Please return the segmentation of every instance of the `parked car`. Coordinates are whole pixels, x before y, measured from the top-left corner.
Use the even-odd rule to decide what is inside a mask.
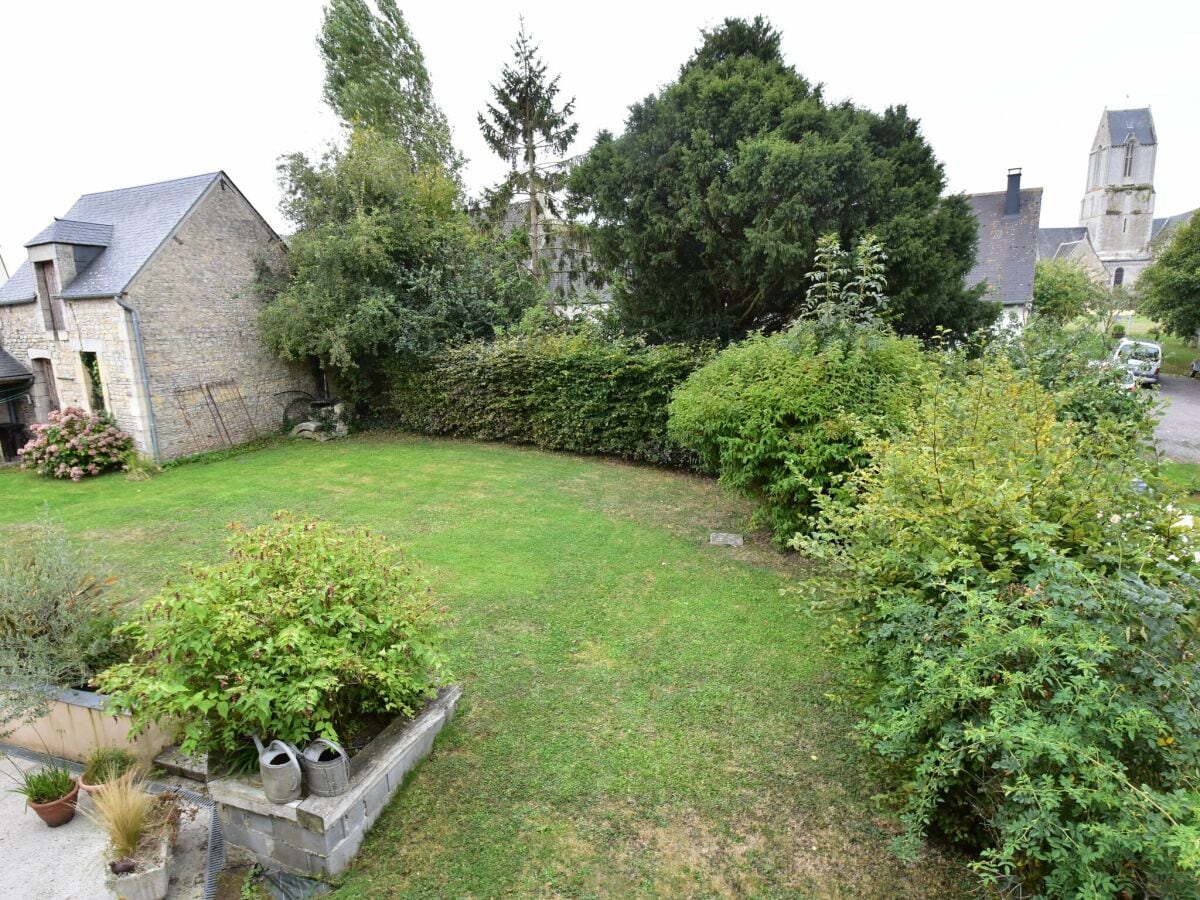
[[[1122,339],[1118,343],[1110,359],[1110,365],[1127,370],[1132,385],[1158,385],[1160,378],[1162,355],[1162,348],[1158,342],[1127,339]]]

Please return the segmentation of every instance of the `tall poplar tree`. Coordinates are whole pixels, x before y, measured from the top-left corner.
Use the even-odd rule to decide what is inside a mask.
[[[542,222],[547,214],[557,215],[556,193],[563,189],[565,180],[562,158],[576,136],[578,126],[570,121],[574,113],[575,98],[557,107],[560,75],[548,80],[546,64],[539,58],[539,49],[525,29],[522,17],[516,42],[512,45],[513,61],[503,67],[500,83],[491,85],[494,100],[478,118],[483,137],[493,151],[512,166],[509,175],[493,194],[493,202],[507,206],[514,196],[527,196],[529,201],[526,221],[529,235],[531,270],[535,277],[541,276],[541,252],[546,236]]]
[[[325,9],[322,30],[317,42],[326,70],[324,98],[341,120],[352,128],[367,128],[400,143],[411,155],[414,170],[422,165],[436,164],[455,174],[463,161],[454,149],[446,116],[433,98],[431,82],[422,52],[395,0],[375,0],[376,14],[364,0],[332,0]]]

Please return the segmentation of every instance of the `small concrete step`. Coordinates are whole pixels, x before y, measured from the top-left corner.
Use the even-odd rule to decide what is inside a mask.
[[[176,746],[168,746],[155,757],[154,765],[174,775],[204,783],[209,782],[208,759],[207,755],[189,756],[182,754]]]

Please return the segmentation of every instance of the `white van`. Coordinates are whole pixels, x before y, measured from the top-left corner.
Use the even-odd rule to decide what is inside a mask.
[[[1133,384],[1138,385],[1158,385],[1160,378],[1162,355],[1162,349],[1160,344],[1156,342],[1127,339],[1121,339],[1109,360],[1114,367],[1126,369]]]

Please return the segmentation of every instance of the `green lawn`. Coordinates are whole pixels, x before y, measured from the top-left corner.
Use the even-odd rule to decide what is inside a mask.
[[[803,564],[755,541],[741,550],[706,546],[708,530],[742,530],[749,511],[704,479],[608,462],[494,446],[368,435],[328,446],[300,441],[214,462],[186,465],[139,483],[114,475],[78,484],[54,482],[16,471],[0,472],[0,527],[22,525],[47,506],[119,581],[112,588],[125,598],[144,598],[188,560],[215,561],[223,549],[222,526],[233,520],[259,523],[280,507],[383,530],[425,564],[452,616],[451,650],[466,693],[459,716],[377,824],[339,891],[340,897],[551,895],[557,896],[712,895],[890,897],[957,896],[970,887],[961,865],[930,852],[913,864],[900,864],[887,850],[897,823],[868,799],[877,791],[848,723],[821,700],[837,675],[821,622],[788,587],[804,577]]]
[[[1171,484],[1186,495],[1183,504],[1190,512],[1200,512],[1200,463],[1166,462],[1163,467],[1163,474]]]

